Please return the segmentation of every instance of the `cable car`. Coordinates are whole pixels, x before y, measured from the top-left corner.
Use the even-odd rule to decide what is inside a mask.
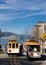
[[[19,54],[20,52],[20,47],[19,43],[15,40],[9,40],[8,44],[7,45],[7,53],[8,55],[13,54]]]

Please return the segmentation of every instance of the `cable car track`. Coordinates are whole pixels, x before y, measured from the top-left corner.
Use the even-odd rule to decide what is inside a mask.
[[[15,55],[13,55],[9,56],[9,57],[11,65],[22,65],[19,60],[19,59],[16,58]]]
[[[9,56],[10,62],[11,65],[26,65],[24,64],[29,65],[38,65],[42,64],[42,62],[29,60],[26,58],[19,58],[14,55],[10,55],[12,56]]]

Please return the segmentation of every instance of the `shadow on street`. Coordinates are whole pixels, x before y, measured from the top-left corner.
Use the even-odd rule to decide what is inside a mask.
[[[41,58],[41,60],[44,60],[42,61],[46,60],[46,55],[42,55]]]

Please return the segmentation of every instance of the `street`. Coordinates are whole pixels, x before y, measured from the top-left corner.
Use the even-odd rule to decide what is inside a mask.
[[[9,57],[5,58],[7,57],[3,58],[0,58],[0,65],[46,65],[46,56],[42,55],[42,58],[38,60],[36,58],[35,60],[29,59],[31,60],[28,59],[24,56],[19,56]]]

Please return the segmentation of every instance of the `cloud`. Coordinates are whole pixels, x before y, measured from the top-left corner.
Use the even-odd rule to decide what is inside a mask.
[[[1,14],[0,17],[0,22],[5,21],[11,20],[15,18],[13,17],[9,17],[5,14]]]
[[[37,15],[46,15],[46,0],[0,0],[0,21],[5,21],[14,19],[27,17]]]
[[[0,5],[0,10],[3,9],[10,9],[10,7],[4,5]]]
[[[5,4],[6,2],[6,0],[0,0],[0,4]]]

